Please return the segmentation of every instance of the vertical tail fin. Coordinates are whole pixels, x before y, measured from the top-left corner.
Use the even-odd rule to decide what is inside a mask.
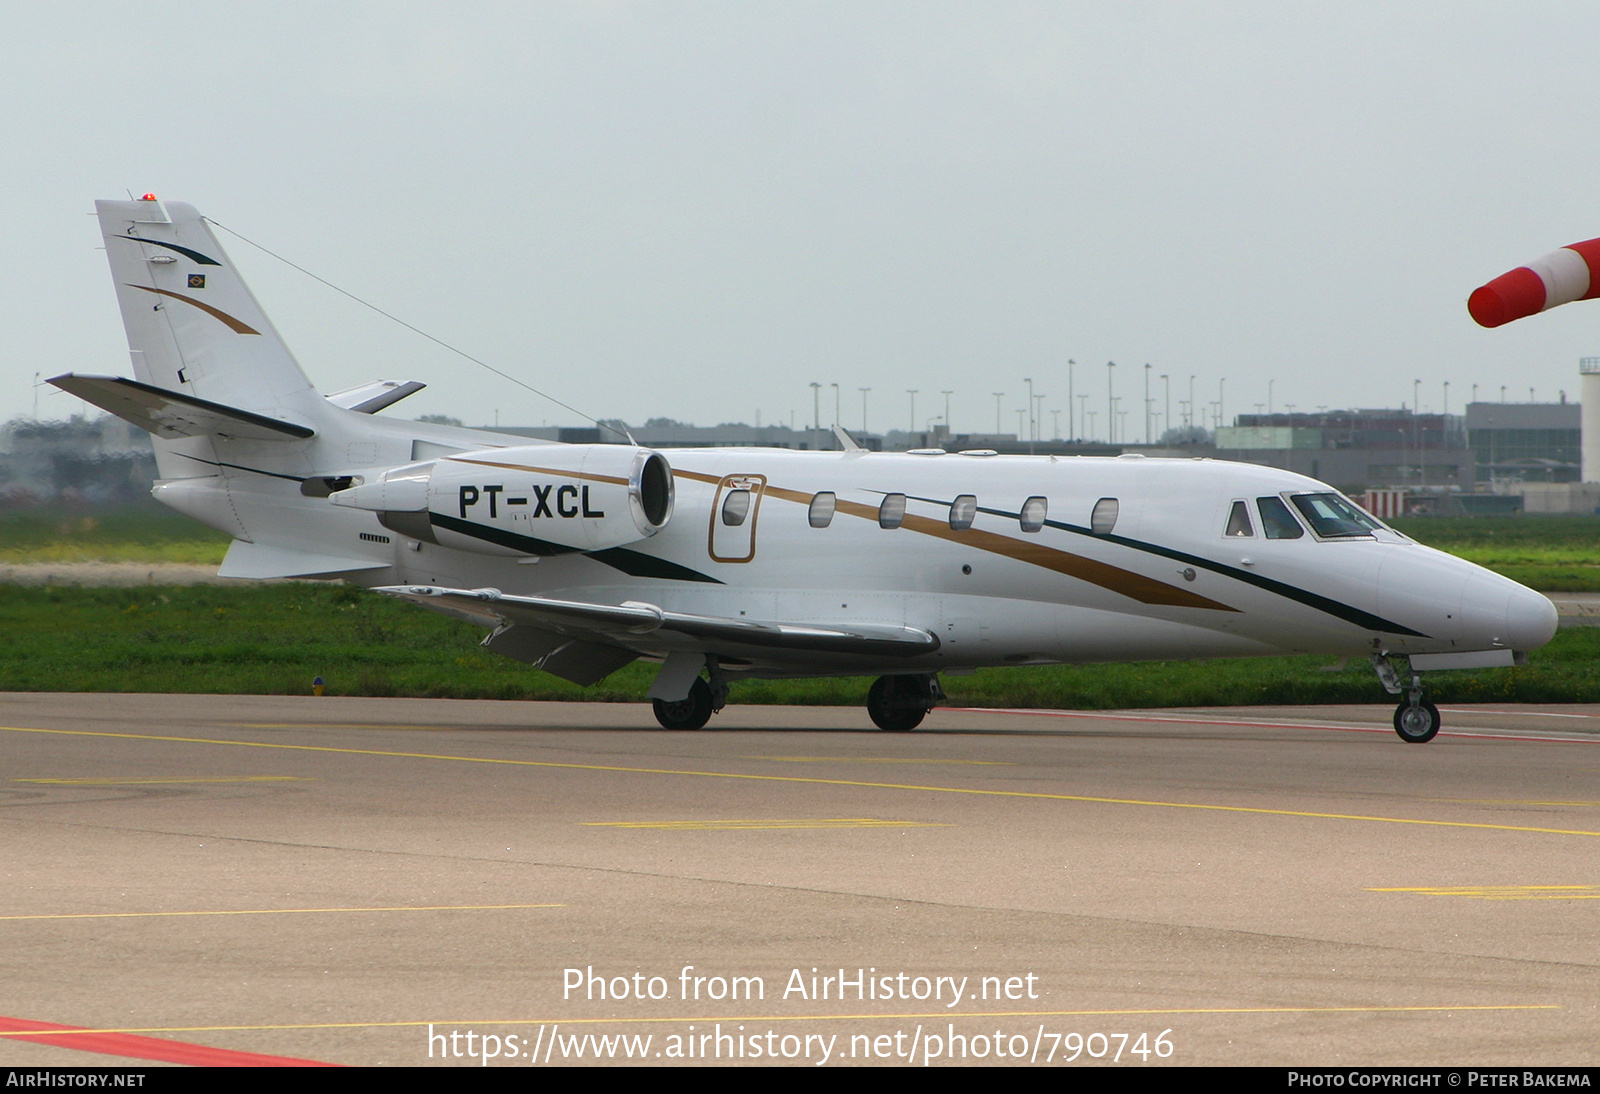
[[[305,418],[321,412],[324,404],[226,255],[208,224],[191,205],[147,199],[132,201],[99,201],[96,206],[130,347],[136,379],[155,386],[266,415]]]

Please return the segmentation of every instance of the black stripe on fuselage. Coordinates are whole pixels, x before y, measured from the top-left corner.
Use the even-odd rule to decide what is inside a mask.
[[[711,576],[673,562],[626,548],[617,547],[587,553],[587,557],[613,567],[631,576],[721,584],[725,583]]]
[[[723,584],[717,579],[670,561],[625,548],[618,547],[583,553],[588,557],[632,576]],[[471,537],[514,550],[545,557],[563,554],[580,553],[578,549],[430,512],[429,519],[432,524]]]
[[[1423,633],[1308,590],[1211,560],[1159,545],[1112,534],[1100,535],[1085,527],[1048,519],[1044,522],[1047,527],[1097,540],[1111,542],[1131,549],[1190,564],[1254,586],[1341,619],[1364,629],[1415,637],[1429,637]],[[1020,513],[979,506],[978,512],[1020,521]],[[916,500],[938,505],[950,505],[954,502],[917,496]]]
[[[544,540],[478,524],[430,511],[428,515],[431,524],[451,531],[533,556],[549,557],[557,555],[578,553],[578,549]]]

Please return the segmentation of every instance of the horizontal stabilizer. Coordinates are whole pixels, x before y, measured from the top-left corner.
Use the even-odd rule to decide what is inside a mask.
[[[419,381],[378,381],[330,394],[325,398],[335,405],[358,413],[373,414],[425,388],[426,384]]]
[[[254,543],[236,539],[230,546],[218,573],[220,577],[256,579],[321,576],[384,568],[388,564],[380,561],[317,554]]]
[[[756,621],[743,618],[704,616],[666,611],[654,605],[635,602],[608,605],[509,595],[493,589],[464,590],[424,586],[391,586],[373,590],[490,626],[496,623],[530,626],[570,635],[609,636],[630,646],[649,647],[650,641],[636,637],[662,631],[715,644],[800,651],[911,657],[936,651],[941,642],[928,631],[902,625],[854,623],[843,626]]]
[[[68,373],[52,378],[48,382],[159,437],[167,439],[216,435],[234,439],[265,440],[305,439],[314,435],[314,430],[306,426],[269,417],[125,378]]]

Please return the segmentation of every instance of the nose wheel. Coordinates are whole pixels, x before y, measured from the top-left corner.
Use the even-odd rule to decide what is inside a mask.
[[[1420,700],[1420,695],[1415,702],[1408,700],[1397,706],[1393,719],[1395,730],[1401,739],[1409,743],[1427,743],[1438,733],[1441,723],[1439,711],[1433,703]]]

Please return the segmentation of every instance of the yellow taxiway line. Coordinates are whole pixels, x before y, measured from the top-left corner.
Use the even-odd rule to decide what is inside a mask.
[[[510,759],[296,744],[95,731],[0,726],[0,731],[226,746],[540,768],[838,786],[918,792],[1134,806],[1142,807],[1446,828],[1600,837],[1600,831],[1517,825],[1294,810],[1027,791],[896,783],[828,778]]]

